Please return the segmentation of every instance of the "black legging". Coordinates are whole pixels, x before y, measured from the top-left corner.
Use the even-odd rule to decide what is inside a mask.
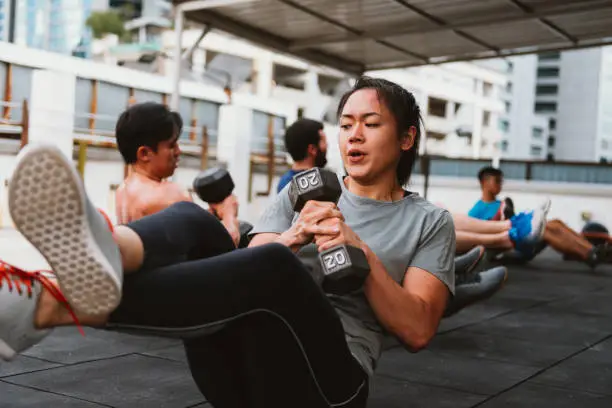
[[[109,329],[179,336],[183,339],[192,376],[201,391],[215,408],[238,407],[365,407],[368,393],[367,375],[349,351],[340,319],[332,306],[298,258],[287,248],[277,243],[236,251],[228,233],[217,219],[195,204],[184,202],[172,206],[163,211],[128,224],[142,239],[145,251],[145,262],[142,270],[125,276],[122,302],[109,319]]]

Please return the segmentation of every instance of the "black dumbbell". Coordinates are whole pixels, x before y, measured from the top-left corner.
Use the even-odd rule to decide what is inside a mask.
[[[366,256],[362,250],[349,245],[339,245],[319,253],[319,259],[324,277],[315,277],[315,281],[320,281],[324,292],[340,295],[346,294],[361,288],[370,271]],[[334,173],[317,168],[313,168],[295,175],[292,180],[289,190],[289,195],[294,211],[300,212],[306,203],[311,200],[337,203],[341,195],[342,190],[337,177]]]
[[[198,197],[203,201],[212,204],[217,204],[221,202],[231,195],[235,186],[232,178],[230,174],[226,169],[220,168],[211,168],[202,171],[197,175],[193,182],[193,188]],[[241,248],[248,246],[249,242],[248,233],[253,229],[253,225],[244,221],[239,221],[240,238],[241,237],[238,247]]]
[[[230,195],[231,195],[235,186],[232,178],[230,174],[226,169],[218,168],[212,168],[201,171],[193,181],[193,188],[197,195],[201,200],[210,204],[216,204],[220,203]]]

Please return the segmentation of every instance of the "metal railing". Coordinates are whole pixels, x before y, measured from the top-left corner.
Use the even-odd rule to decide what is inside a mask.
[[[8,101],[0,100],[0,106],[2,113],[0,116],[0,135],[8,136],[11,138],[15,138],[19,137],[21,141],[21,147],[25,146],[28,142],[29,124],[29,109],[27,100],[23,100],[21,103],[12,101]],[[19,120],[13,119],[13,117],[15,110],[20,110],[21,115]]]
[[[550,182],[598,184],[612,184],[612,164],[588,162],[533,161],[507,160],[502,159],[499,166],[507,180],[516,180]],[[423,156],[416,160],[413,174],[425,176],[425,195],[429,184],[429,176],[442,176],[476,178],[479,170],[483,167],[491,165],[491,160],[451,158],[436,156]]]

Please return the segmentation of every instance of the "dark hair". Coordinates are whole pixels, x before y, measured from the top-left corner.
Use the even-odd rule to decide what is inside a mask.
[[[402,152],[396,171],[396,176],[399,184],[403,186],[410,178],[414,164],[418,156],[419,145],[421,136],[421,128],[422,120],[419,106],[417,104],[413,94],[397,84],[387,80],[363,76],[357,80],[353,88],[344,94],[340,101],[337,112],[337,118],[341,115],[344,107],[350,96],[358,90],[367,89],[372,89],[376,90],[379,99],[385,102],[386,106],[391,112],[395,120],[398,134],[398,138],[409,130],[413,125],[416,129],[416,133],[414,143],[412,148]]]
[[[299,161],[306,158],[309,145],[313,145],[318,146],[321,139],[319,132],[324,128],[323,123],[315,120],[302,118],[304,119],[299,119],[286,129],[284,137],[285,147],[294,161]]]
[[[131,164],[136,162],[138,149],[142,146],[146,146],[156,151],[159,143],[173,138],[176,134],[177,128],[182,128],[182,121],[179,115],[172,112],[164,105],[160,103],[146,102],[145,103],[135,104],[130,107],[121,114],[116,124],[115,132],[119,151],[127,164]],[[180,122],[177,122],[177,115]]]
[[[182,118],[178,112],[172,111],[171,113],[174,119],[175,123],[177,127],[177,134],[180,136],[182,132],[183,126],[183,122]]]
[[[480,182],[483,182],[486,178],[491,176],[496,177],[501,177],[503,176],[503,172],[499,169],[495,168],[491,166],[486,166],[481,169],[478,173],[478,178]]]

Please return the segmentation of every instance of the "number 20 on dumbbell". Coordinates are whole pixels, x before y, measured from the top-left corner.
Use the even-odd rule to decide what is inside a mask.
[[[322,285],[325,292],[337,294],[344,294],[354,291],[363,285],[363,283],[369,272],[369,265],[365,255],[361,249],[346,245],[338,245],[319,254],[319,258],[324,276]],[[337,176],[333,173],[319,168],[315,168],[302,172],[294,177],[290,186],[289,195],[294,211],[299,212],[309,200],[337,203],[342,193],[342,189]]]

